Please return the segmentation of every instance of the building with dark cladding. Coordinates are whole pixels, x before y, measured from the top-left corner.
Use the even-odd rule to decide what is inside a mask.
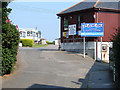
[[[64,10],[56,15],[59,17],[60,17],[61,23],[61,40],[62,46],[61,46],[63,50],[70,51],[78,51],[82,53],[83,51],[83,39],[80,34],[81,30],[81,23],[103,23],[104,25],[104,35],[102,38],[102,59],[109,62],[109,55],[110,49],[112,46],[112,41],[111,43],[112,35],[114,32],[115,34],[115,29],[119,29],[117,28],[120,27],[120,22],[119,24],[120,18],[120,1],[118,0],[84,0],[69,8]],[[101,38],[99,37],[86,37],[86,41],[85,45],[86,49],[86,54],[91,57],[95,59],[96,60],[101,60]],[[76,30],[75,35],[69,35],[69,25],[73,25],[76,26]]]

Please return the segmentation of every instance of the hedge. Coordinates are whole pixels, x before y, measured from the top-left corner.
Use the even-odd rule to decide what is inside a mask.
[[[113,51],[112,49],[113,53],[113,61],[115,62],[116,74],[116,84],[119,89],[120,87],[120,28],[115,30],[117,31],[116,32],[113,36],[112,43],[113,41]]]
[[[15,63],[18,49],[19,39],[20,41],[19,34],[18,27],[17,27],[11,23],[13,22],[8,18],[8,16],[12,9],[8,8],[7,7],[8,3],[6,2],[2,2],[2,75],[8,74],[12,72],[14,68]]]
[[[13,68],[15,63],[15,59],[11,53],[11,51],[7,48],[6,48],[2,50],[2,60],[3,58],[2,63],[2,75],[11,73],[12,72],[14,68]]]
[[[0,77],[2,73],[2,42],[1,33],[0,35]]]
[[[32,47],[34,43],[35,42],[31,39],[21,39],[22,44],[23,46],[27,46]]]

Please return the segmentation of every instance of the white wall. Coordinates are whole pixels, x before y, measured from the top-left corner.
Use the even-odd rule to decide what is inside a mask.
[[[102,50],[102,60],[104,61],[108,61],[109,63],[109,47],[112,47],[112,42],[102,42],[102,45],[106,45],[107,47],[107,52],[103,52]],[[97,44],[98,47],[97,49],[98,57],[97,55],[97,60],[101,60],[101,42],[98,42],[98,46]]]
[[[41,43],[41,44],[45,45],[43,44],[47,44],[46,41],[47,40],[42,40]]]
[[[80,51],[78,52],[83,53],[83,42],[74,42],[70,43],[63,43],[62,42],[61,47],[63,50],[72,51]],[[96,53],[95,55],[96,47],[96,42],[86,42],[85,45],[86,49],[86,53],[89,54],[87,55],[93,58],[96,58]]]
[[[22,28],[18,31],[21,32],[19,31],[24,31],[25,33],[25,37],[23,37],[23,33],[22,32],[22,37],[19,38],[22,39],[33,39],[33,40],[38,42],[39,41],[40,41],[39,35],[40,37],[39,33],[37,38],[36,35],[37,32],[38,34],[38,31],[34,29],[22,29]],[[35,32],[35,36],[31,36],[31,33],[30,36],[27,36],[27,31],[31,31]]]
[[[70,43],[62,43],[62,48],[65,49],[83,49],[83,42],[74,42]],[[97,42],[86,42],[85,45],[86,45],[86,49],[95,49],[96,43]]]
[[[80,53],[83,53],[83,42],[74,42],[70,43],[63,43],[62,42],[61,47],[63,50],[72,51],[80,51]],[[95,59],[96,61],[96,42],[87,42],[85,43],[86,51],[86,52],[88,55],[89,56]],[[103,61],[109,61],[109,47],[112,47],[112,42],[102,42],[102,45],[107,45],[107,52],[102,52],[102,57]],[[97,60],[101,60],[101,42],[98,42],[97,45]]]
[[[59,40],[57,40],[59,39],[55,40],[55,45],[59,45]]]

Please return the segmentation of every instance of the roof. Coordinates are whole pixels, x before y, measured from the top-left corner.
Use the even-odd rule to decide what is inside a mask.
[[[57,15],[69,13],[82,10],[92,8],[100,8],[113,9],[117,10],[120,9],[120,0],[84,0],[80,2],[67,9],[66,9],[59,13]]]
[[[56,38],[55,40],[60,40],[60,38]]]
[[[37,32],[39,31],[33,28],[19,28],[20,31],[33,31]]]
[[[41,38],[43,39],[40,40],[47,40],[45,39]]]

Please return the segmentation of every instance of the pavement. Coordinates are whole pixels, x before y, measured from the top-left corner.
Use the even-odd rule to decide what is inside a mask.
[[[81,88],[83,88],[87,85],[88,88],[115,88],[115,85],[112,78],[111,72],[109,70],[109,64],[101,62],[95,62],[93,66],[91,68],[86,76],[82,86]]]
[[[91,58],[87,56],[86,58],[83,58],[83,56],[77,53],[68,52],[64,51],[58,51],[58,47],[54,45],[48,45],[50,46],[39,48],[20,48],[19,53],[17,58],[18,58],[16,65],[16,68],[13,74],[6,76],[5,75],[2,79],[2,87],[5,88],[114,88],[114,84],[112,81],[111,74],[110,76],[109,69],[109,64],[96,62]]]

